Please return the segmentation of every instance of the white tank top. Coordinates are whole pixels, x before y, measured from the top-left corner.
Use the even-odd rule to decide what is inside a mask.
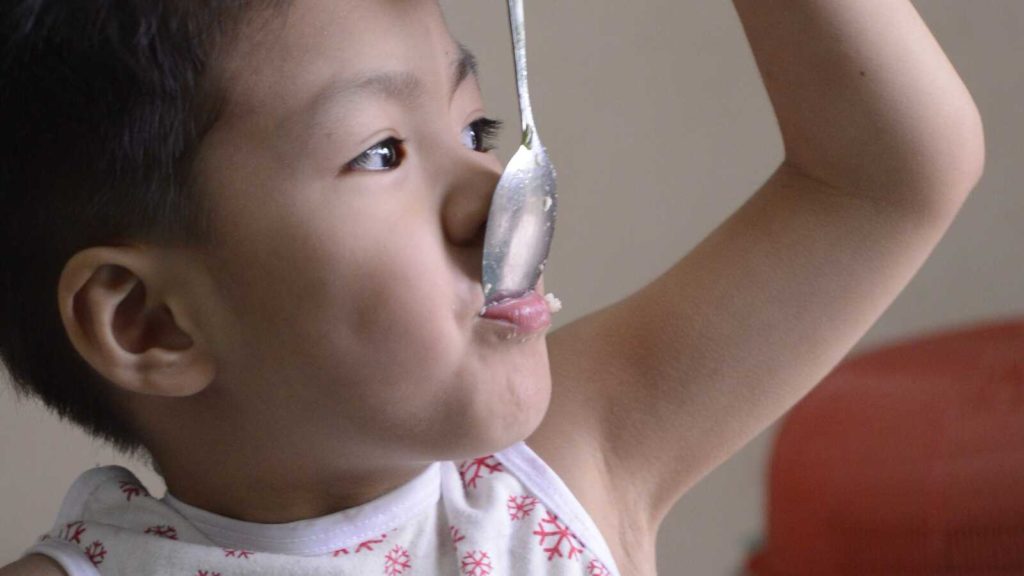
[[[471,576],[552,575],[619,576],[618,569],[597,526],[561,479],[523,441],[497,453],[460,462],[435,462],[408,483],[368,503],[325,516],[281,524],[252,523],[221,516],[183,503],[168,493],[157,500],[125,467],[110,465],[86,470],[74,481],[63,501],[54,527],[23,553],[41,553],[57,561],[70,576],[173,574],[185,576],[225,576],[237,574],[363,576],[466,575]]]

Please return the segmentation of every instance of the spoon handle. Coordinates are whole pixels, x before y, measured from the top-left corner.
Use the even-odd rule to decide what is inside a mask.
[[[509,14],[512,37],[519,103],[523,135],[522,145],[531,148],[535,126],[529,94],[527,75],[527,60],[523,0],[509,0]]]

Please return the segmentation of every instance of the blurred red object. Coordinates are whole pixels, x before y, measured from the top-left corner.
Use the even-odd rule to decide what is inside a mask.
[[[755,576],[922,575],[1024,576],[1024,318],[1017,320],[957,329],[884,346],[841,363],[784,417],[769,464],[766,534],[763,547],[748,558],[745,569]]]

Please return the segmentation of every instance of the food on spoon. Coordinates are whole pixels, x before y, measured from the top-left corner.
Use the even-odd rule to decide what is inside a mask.
[[[554,294],[549,292],[544,297],[549,307],[551,313],[554,314],[562,309],[562,303]]]

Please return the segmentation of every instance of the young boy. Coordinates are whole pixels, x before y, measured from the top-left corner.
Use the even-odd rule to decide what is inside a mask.
[[[980,117],[968,92],[908,0],[734,0],[779,121],[786,159],[749,201],[667,272],[637,293],[546,335],[542,330],[507,339],[515,326],[481,318],[480,265],[489,201],[503,166],[487,151],[495,123],[485,117],[471,55],[452,38],[433,0],[99,1],[11,0],[2,12],[2,315],[0,350],[17,386],[124,451],[147,454],[168,485],[164,498],[153,498],[128,470],[113,465],[85,471],[70,488],[53,529],[0,574],[654,574],[656,532],[667,511],[688,489],[798,401],[841,360],[903,289],[941,238],[983,170],[984,146]]]

